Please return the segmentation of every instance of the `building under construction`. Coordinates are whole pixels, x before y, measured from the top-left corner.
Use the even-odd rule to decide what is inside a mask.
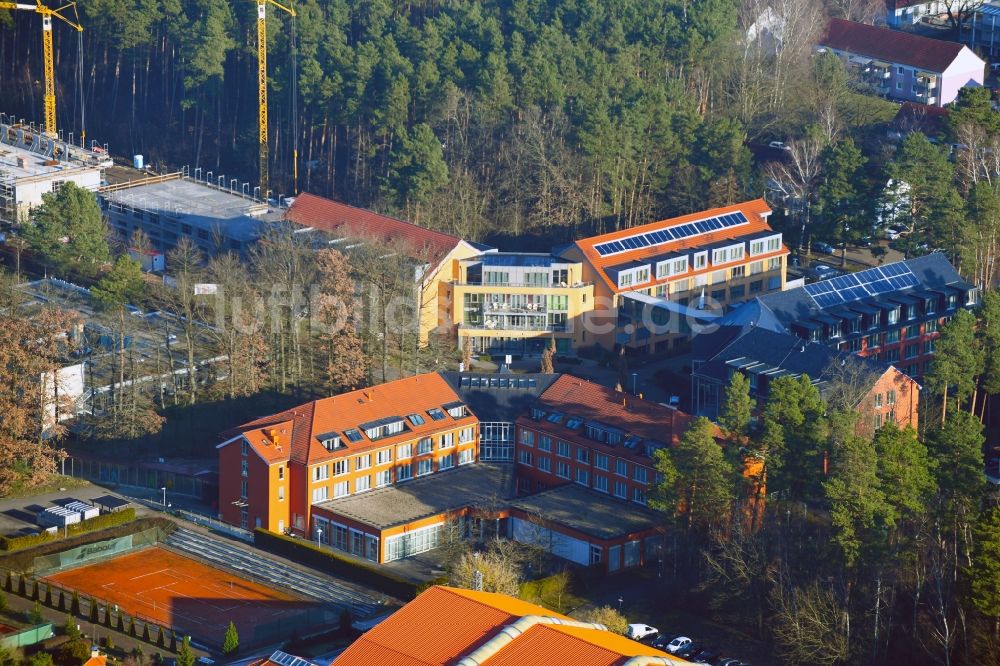
[[[8,226],[24,222],[32,208],[41,204],[43,195],[57,190],[64,182],[72,182],[82,188],[97,190],[101,185],[104,169],[113,163],[103,150],[87,150],[63,141],[45,136],[42,132],[27,124],[10,122],[8,118],[0,116],[0,224]]]
[[[189,178],[184,171],[159,175],[144,174],[138,179],[115,182],[100,189],[98,193],[99,201],[113,231],[125,242],[131,243],[136,231],[143,231],[153,251],[166,252],[176,246],[180,239],[186,237],[209,256],[230,251],[243,257],[269,224],[280,221],[284,211],[282,207],[259,199],[251,194],[248,183],[238,187],[237,181],[226,183],[225,178]]]

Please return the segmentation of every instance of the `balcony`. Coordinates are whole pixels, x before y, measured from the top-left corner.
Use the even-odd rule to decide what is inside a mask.
[[[505,302],[488,302],[483,304],[482,310],[484,317],[495,315],[503,316],[510,315],[537,316],[545,316],[547,312],[545,303],[529,303],[522,306],[517,306],[509,304]]]
[[[520,322],[512,320],[494,319],[486,319],[483,323],[464,323],[459,325],[460,330],[470,330],[500,332],[507,331],[530,332],[537,332],[541,333],[548,332],[558,333],[567,331],[567,324],[553,324],[551,325],[546,322],[532,322],[528,321]]]
[[[559,289],[573,289],[591,286],[593,282],[576,282],[570,283],[564,282],[544,284],[536,284],[509,282],[501,283],[491,283],[480,281],[466,281],[456,280],[451,282],[454,286],[473,287],[486,287],[495,289],[516,288],[520,288],[540,290]]]

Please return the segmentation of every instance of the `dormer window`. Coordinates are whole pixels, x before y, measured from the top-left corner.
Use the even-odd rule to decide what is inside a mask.
[[[326,450],[331,451],[341,447],[341,441],[339,436],[334,436],[332,437],[328,437],[321,440],[321,443]]]
[[[371,440],[376,440],[382,438],[389,437],[403,432],[405,427],[403,418],[397,417],[387,417],[372,422],[361,424],[360,427]]]
[[[531,410],[531,416],[535,421],[543,419],[546,415],[545,411],[534,406]]]
[[[468,415],[465,404],[460,402],[454,402],[443,405],[443,409],[447,411],[447,413],[455,419],[461,419]]]

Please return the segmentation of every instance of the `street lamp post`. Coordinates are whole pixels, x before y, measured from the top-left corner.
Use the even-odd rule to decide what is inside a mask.
[[[619,609],[618,607],[619,613],[622,611],[623,598],[621,595],[618,599],[618,603]]]
[[[321,539],[323,531],[322,528],[317,528],[317,547],[321,547]]]
[[[160,488],[163,494],[162,497],[162,505],[165,510],[166,508],[166,488],[165,486]]]
[[[636,385],[637,377],[638,372],[634,372],[631,374],[633,382],[633,395],[637,395]]]

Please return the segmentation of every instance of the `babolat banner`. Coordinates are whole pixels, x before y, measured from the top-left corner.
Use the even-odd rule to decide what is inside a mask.
[[[137,548],[157,543],[158,539],[158,529],[154,528],[112,539],[87,544],[56,553],[35,557],[33,563],[33,571],[38,574],[75,567],[93,560],[104,559],[128,552]]]

